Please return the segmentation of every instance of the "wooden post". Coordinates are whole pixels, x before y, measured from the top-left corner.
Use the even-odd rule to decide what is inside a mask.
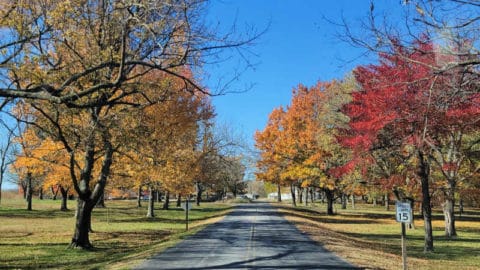
[[[186,208],[185,206],[186,210],[185,208],[186,214],[186,231],[188,231],[188,218],[189,206],[189,202],[188,197],[187,195],[186,202],[186,206],[185,204]]]

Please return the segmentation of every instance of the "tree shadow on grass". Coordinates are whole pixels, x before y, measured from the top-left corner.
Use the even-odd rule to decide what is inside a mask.
[[[24,209],[0,209],[0,217],[7,218],[28,218],[26,219],[35,218],[55,218],[59,217],[68,218],[73,217],[73,215],[74,211],[68,210],[69,211],[51,210],[31,210],[31,211]]]
[[[196,208],[193,205],[194,209],[193,207],[190,211],[196,211],[206,213],[213,212],[224,211],[232,209],[233,207],[222,208],[222,209],[211,207],[200,208]]]
[[[367,213],[357,214],[339,213],[341,214],[328,215],[324,212],[314,210],[310,209],[289,207],[287,206],[274,206],[279,209],[285,210],[284,214],[308,219],[315,221],[324,223],[353,224],[371,224],[380,223],[374,219],[387,218],[392,218],[392,215],[384,214],[373,214],[371,215]],[[308,215],[303,215],[298,213],[310,214]],[[341,218],[334,218],[336,217],[343,217]]]
[[[166,230],[145,230],[143,231],[130,231],[126,232],[124,231],[102,232],[94,232],[93,235],[95,235],[96,239],[95,241],[103,241],[115,239],[124,239],[124,241],[128,241],[129,239],[134,242],[138,241],[157,240],[163,239],[171,235],[173,232]],[[111,249],[111,245],[109,247],[105,249]]]
[[[321,216],[307,216],[293,212],[288,211],[290,212],[287,212],[283,213],[283,216],[288,216],[300,218],[322,223],[341,224],[377,224],[381,222],[372,219],[362,218],[348,218],[336,219],[336,218],[323,215]]]
[[[122,219],[115,220],[117,219],[112,219],[111,222],[120,223],[155,223],[159,222],[171,224],[184,224],[185,222],[185,217],[166,218],[161,216],[157,216],[152,218],[147,217],[143,217]],[[190,217],[189,221],[193,222],[200,221],[208,220],[208,219],[220,217],[224,216],[224,214],[216,214],[218,215],[214,215],[205,217]]]

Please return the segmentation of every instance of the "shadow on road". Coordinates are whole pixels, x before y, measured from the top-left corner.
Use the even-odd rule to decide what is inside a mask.
[[[195,235],[189,237],[178,245],[148,260],[137,269],[249,269],[357,269],[333,254],[327,251],[320,245],[313,241],[285,219],[281,213],[267,203],[240,204],[221,221],[210,225]]]

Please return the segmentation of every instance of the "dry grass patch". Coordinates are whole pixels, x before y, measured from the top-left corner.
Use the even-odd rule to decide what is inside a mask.
[[[361,206],[356,210],[338,210],[337,215],[326,216],[323,205],[294,208],[284,205],[277,205],[286,218],[291,221],[303,232],[307,233],[314,240],[320,243],[326,248],[342,257],[355,265],[368,269],[401,269],[400,224],[394,221],[394,212],[385,211],[381,208],[376,208],[369,206]],[[480,211],[471,211],[469,215],[457,220],[457,229],[460,236],[456,239],[450,240],[443,237],[443,221],[437,212],[433,224],[434,228],[435,252],[430,254],[423,254],[423,224],[422,220],[416,220],[416,229],[407,231],[407,242],[408,264],[410,269],[480,269],[480,217]]]

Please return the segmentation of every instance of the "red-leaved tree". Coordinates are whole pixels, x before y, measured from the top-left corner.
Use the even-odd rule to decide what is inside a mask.
[[[472,89],[476,75],[461,67],[456,67],[447,72],[437,73],[435,68],[446,61],[455,60],[441,53],[441,48],[424,38],[416,44],[414,48],[406,49],[397,41],[392,54],[379,54],[380,64],[359,67],[354,72],[361,89],[353,95],[353,102],[346,107],[346,111],[351,118],[350,128],[350,136],[344,140],[344,144],[354,149],[357,154],[371,151],[374,145],[378,145],[380,134],[388,130],[388,136],[398,141],[398,150],[408,145],[412,147],[416,156],[416,174],[422,185],[422,203],[425,225],[425,251],[433,251],[429,182],[431,166],[436,165],[442,172],[446,180],[443,189],[445,197],[444,209],[447,236],[455,236],[454,196],[458,182],[462,179],[459,174],[462,160],[462,135],[477,129],[480,118],[480,95]]]

